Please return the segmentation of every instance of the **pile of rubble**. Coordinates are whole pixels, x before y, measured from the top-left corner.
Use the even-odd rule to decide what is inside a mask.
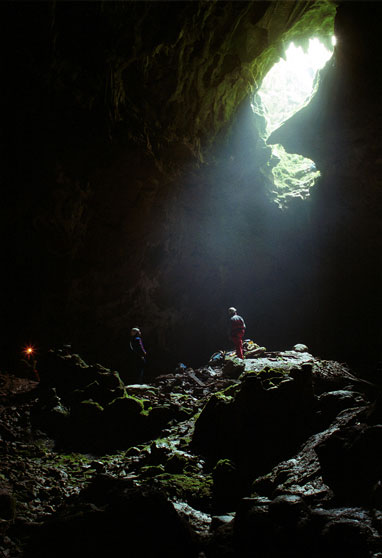
[[[301,344],[288,351],[269,352],[247,340],[245,360],[238,360],[233,353],[221,351],[213,355],[207,365],[195,370],[180,363],[173,373],[159,376],[150,384],[125,386],[117,373],[99,365],[88,365],[80,357],[53,350],[38,361],[39,382],[0,374],[1,427],[0,528],[4,538],[1,549],[7,558],[93,555],[97,557],[116,554],[118,548],[127,544],[130,556],[203,556],[207,558],[247,556],[254,552],[261,558],[286,554],[297,558],[329,556],[377,557],[382,533],[381,469],[377,449],[382,439],[382,415],[380,398],[375,395],[375,387],[354,376],[345,364],[317,359]]]

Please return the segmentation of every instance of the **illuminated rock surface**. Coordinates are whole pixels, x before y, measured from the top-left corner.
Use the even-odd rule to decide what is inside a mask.
[[[292,42],[285,51],[285,59],[281,58],[272,68],[265,77],[259,89],[255,95],[252,106],[255,113],[261,118],[265,118],[264,135],[264,142],[271,147],[272,155],[263,170],[270,184],[270,190],[272,197],[281,208],[286,208],[291,198],[298,197],[305,200],[310,194],[310,190],[316,182],[320,174],[314,162],[295,153],[287,153],[282,145],[270,145],[267,141],[272,133],[301,109],[309,104],[319,88],[320,82],[320,72],[332,57],[334,46],[326,44],[330,38],[335,42],[333,32],[327,24],[327,29],[323,28],[320,38],[316,37],[309,39],[308,46],[297,46]],[[324,34],[331,31],[331,37]]]

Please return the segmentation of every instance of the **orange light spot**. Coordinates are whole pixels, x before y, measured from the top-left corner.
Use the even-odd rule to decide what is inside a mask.
[[[23,349],[24,354],[28,357],[32,355],[35,352],[35,348],[32,346],[28,346]]]

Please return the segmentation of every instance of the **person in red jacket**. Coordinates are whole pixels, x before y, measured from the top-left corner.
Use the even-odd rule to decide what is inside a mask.
[[[236,352],[237,357],[241,359],[245,358],[244,357],[243,352],[243,340],[246,326],[243,318],[237,314],[236,308],[230,307],[228,311],[230,318],[230,332],[231,338],[235,346]]]

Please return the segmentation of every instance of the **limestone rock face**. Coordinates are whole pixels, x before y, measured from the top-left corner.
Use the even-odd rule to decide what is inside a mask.
[[[381,442],[382,432],[382,425],[367,426],[363,424],[349,427],[339,432],[334,432],[331,437],[321,443],[316,449],[320,462],[324,482],[330,486],[341,501],[355,505],[370,505],[380,509],[380,502],[376,502],[374,498],[375,491],[380,490],[380,482],[381,470],[378,448]]]
[[[334,60],[322,73],[320,89],[310,105],[298,113],[273,134],[272,142],[281,142],[289,152],[307,155],[316,162],[322,173],[322,178],[317,189],[312,193],[314,210],[312,228],[319,237],[320,252],[326,261],[322,269],[329,287],[325,293],[333,302],[319,313],[319,319],[326,323],[322,331],[323,339],[329,341],[340,328],[342,332],[338,347],[341,351],[346,344],[353,356],[363,351],[372,351],[380,359],[379,350],[372,347],[379,343],[372,332],[380,329],[380,297],[375,295],[380,278],[382,245],[381,220],[375,209],[381,205],[380,153],[380,137],[381,107],[379,102],[381,89],[380,76],[371,68],[378,68],[381,62],[381,52],[378,39],[377,22],[381,6],[365,10],[361,2],[351,5],[342,3],[337,12],[334,31],[337,38]],[[316,296],[320,299],[323,293],[316,292]]]
[[[311,375],[311,369],[304,368],[287,372],[278,370],[265,370],[259,373],[249,373],[237,387],[232,386],[221,392],[215,393],[210,399],[196,422],[193,438],[193,447],[214,461],[225,458],[231,459],[240,468],[242,477],[253,476],[254,472],[261,473],[282,458],[294,451],[298,444],[309,431],[309,425],[312,421],[314,404]]]

